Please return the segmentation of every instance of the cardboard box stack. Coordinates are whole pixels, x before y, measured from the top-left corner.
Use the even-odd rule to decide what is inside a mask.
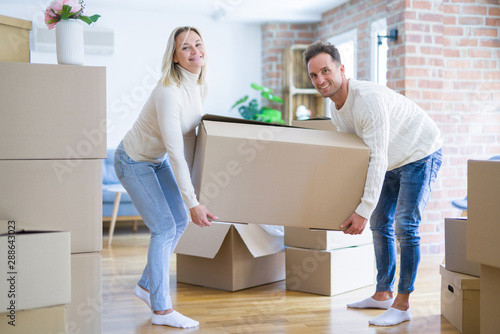
[[[500,161],[481,161],[469,160],[468,165],[468,211],[467,234],[467,260],[475,262],[480,264],[481,283],[480,296],[480,333],[500,333],[500,327],[498,307],[498,300],[500,300],[500,252],[500,220],[498,212],[500,201]]]
[[[71,302],[67,307],[67,327],[75,333],[101,333],[101,263],[100,252],[102,248],[102,159],[106,157],[106,97],[105,68],[64,65],[50,65],[15,62],[0,62],[0,100],[3,104],[0,108],[0,177],[0,219],[15,219],[19,231],[30,226],[40,230],[70,231],[71,239],[69,246],[71,254]],[[54,316],[61,316],[59,310],[52,309]],[[39,326],[38,322],[32,322],[32,326]],[[23,317],[32,316],[26,312]]]
[[[266,258],[284,262],[283,254],[271,249],[264,251],[262,258],[256,257],[255,252],[265,250],[269,237],[250,238],[259,227],[251,224],[279,225],[304,229],[315,228],[338,230],[340,224],[350,216],[359,203],[364,187],[369,157],[369,148],[356,135],[336,132],[330,123],[321,122],[322,130],[282,126],[217,116],[206,115],[199,129],[193,168],[193,183],[201,201],[223,221],[248,224],[219,227],[218,235],[207,238],[205,234],[207,229],[189,228],[183,236],[177,248],[178,281],[214,287],[231,291],[250,286],[239,273],[245,271],[236,268],[237,253],[245,253],[249,263]],[[323,264],[332,269],[335,285],[331,291],[322,290],[324,294],[334,294],[343,289],[350,289],[374,283],[373,247],[369,245],[349,248],[344,247],[313,250],[310,246],[308,250],[298,248],[286,250],[287,262],[294,257],[290,252],[296,252],[295,258],[300,262],[298,253],[309,252],[324,252],[332,258]],[[338,271],[343,256],[353,256],[360,261],[360,268],[365,269],[363,282],[345,282],[348,274]],[[231,273],[227,283],[209,276],[214,263]],[[277,265],[266,280],[270,282],[286,277],[284,265]],[[316,274],[317,279],[325,279],[326,275]],[[204,240],[220,240],[203,245]],[[225,265],[221,264],[224,258],[229,258]],[[259,276],[264,276],[263,271],[257,271]],[[278,267],[281,273],[275,271]]]
[[[367,228],[362,234],[357,236],[347,235],[340,231],[318,231],[301,228],[285,227],[286,263],[286,289],[331,296],[374,284],[375,280],[375,268],[373,243],[371,231]]]

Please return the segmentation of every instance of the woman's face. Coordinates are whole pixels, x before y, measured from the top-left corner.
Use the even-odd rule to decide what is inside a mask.
[[[205,49],[202,41],[200,36],[195,32],[191,30],[180,33],[176,38],[176,50],[173,59],[174,62],[190,72],[197,74],[199,74],[203,65],[205,61]]]

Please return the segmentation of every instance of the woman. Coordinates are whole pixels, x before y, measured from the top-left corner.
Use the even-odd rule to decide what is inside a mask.
[[[196,136],[195,130],[202,118],[202,105],[208,89],[205,82],[206,70],[205,50],[200,32],[192,27],[178,27],[170,35],[163,60],[162,75],[158,84],[152,92],[136,122],[117,148],[114,161],[116,173],[150,231],[150,240],[147,263],[142,276],[134,290],[135,294],[152,309],[152,324],[184,328],[195,327],[200,323],[173,310],[169,292],[169,261],[173,251],[188,222],[187,205],[193,222],[200,226],[210,226],[210,219],[218,219],[208,209],[197,201],[190,175]]]

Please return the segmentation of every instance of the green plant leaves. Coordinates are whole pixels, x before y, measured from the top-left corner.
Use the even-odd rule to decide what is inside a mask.
[[[85,23],[90,24],[97,21],[100,16],[96,14],[89,17],[87,16],[80,16],[79,19],[80,19],[85,22]]]
[[[247,95],[237,101],[231,108],[232,109],[238,105],[246,101],[247,101],[247,100],[249,96]]]
[[[268,92],[266,93],[271,93],[273,92],[272,89],[268,88],[264,86],[259,85],[255,83],[251,83],[251,87],[256,90],[259,91]]]
[[[261,94],[263,97],[271,101],[283,104],[283,100],[279,97],[263,91]]]

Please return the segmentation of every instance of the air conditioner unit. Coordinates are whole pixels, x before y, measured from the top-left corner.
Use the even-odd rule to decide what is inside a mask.
[[[110,55],[113,53],[114,45],[114,30],[99,28],[93,26],[85,27],[84,25],[84,50],[86,54],[93,54]],[[37,52],[56,52],[56,38],[55,29],[49,30],[45,25],[34,25],[31,36],[31,50]]]

